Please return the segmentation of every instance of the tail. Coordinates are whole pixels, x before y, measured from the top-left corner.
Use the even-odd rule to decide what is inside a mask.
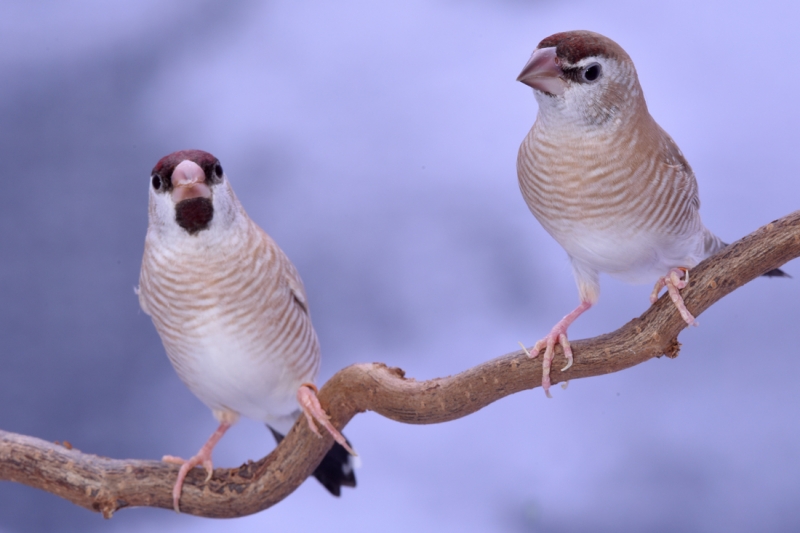
[[[723,248],[729,246],[729,244],[722,241],[711,233],[711,232],[707,230],[706,245],[707,249],[714,250],[707,255],[712,255]],[[790,275],[778,268],[775,268],[761,275],[765,277],[781,277],[792,278]],[[718,244],[713,242],[718,240]]]
[[[334,496],[340,496],[342,486],[356,488],[356,482],[354,468],[353,458],[339,443],[334,443],[332,448],[328,451],[326,455],[313,473],[314,477]],[[282,441],[284,436],[271,427],[267,425],[278,444]],[[348,439],[347,443],[350,444]]]
[[[763,274],[762,275],[762,276],[767,277],[785,277],[789,278],[793,277],[780,269],[776,268],[769,271]]]

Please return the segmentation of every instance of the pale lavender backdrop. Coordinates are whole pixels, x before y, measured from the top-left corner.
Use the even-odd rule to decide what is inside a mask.
[[[557,31],[588,28],[613,37],[634,57],[653,116],[674,136],[699,176],[705,223],[730,242],[800,207],[798,178],[800,3],[763,1],[735,9],[728,1],[625,2],[486,1],[192,2],[33,2],[16,0],[0,3],[0,157],[3,173],[0,217],[0,428],[52,440],[68,440],[81,450],[124,459],[193,454],[216,426],[208,410],[188,392],[171,370],[153,327],[134,297],[145,230],[148,172],[160,157],[176,149],[201,148],[218,155],[250,215],[276,238],[303,274],[323,349],[322,381],[352,362],[384,361],[419,379],[451,374],[539,339],[578,299],[565,253],[531,217],[516,187],[515,151],[536,116],[535,99],[515,78],[539,39]],[[800,269],[797,262],[785,267],[796,279],[756,280],[700,316],[700,327],[682,334],[683,349],[678,360],[655,360],[618,374],[574,382],[547,401],[540,389],[509,397],[468,418],[437,426],[405,426],[369,413],[356,417],[345,431],[364,459],[357,487],[335,500],[312,480],[267,512],[231,522],[196,518],[153,509],[126,509],[109,521],[48,494],[16,484],[0,484],[0,532],[267,531],[552,531],[796,531],[800,526],[800,326]],[[650,288],[604,280],[602,301],[570,330],[574,339],[611,331],[647,308]],[[217,466],[235,466],[269,451],[273,439],[259,423],[244,421],[227,435],[215,452]]]

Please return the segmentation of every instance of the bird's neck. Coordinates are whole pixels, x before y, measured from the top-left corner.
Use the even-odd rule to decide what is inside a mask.
[[[652,121],[643,98],[637,98],[625,105],[608,105],[604,107],[593,106],[589,108],[573,105],[567,101],[542,95],[539,99],[539,110],[534,128],[546,133],[547,139],[553,144],[578,147],[586,143],[594,144],[605,139],[617,138],[623,130],[628,136],[639,131],[643,132],[653,127]]]

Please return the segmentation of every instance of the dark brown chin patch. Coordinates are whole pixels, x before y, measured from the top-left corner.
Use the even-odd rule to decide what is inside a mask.
[[[195,234],[200,231],[206,229],[213,217],[213,205],[210,199],[203,197],[185,199],[176,205],[176,222],[191,235]]]

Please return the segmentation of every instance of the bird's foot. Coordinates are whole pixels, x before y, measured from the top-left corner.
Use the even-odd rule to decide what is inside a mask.
[[[694,316],[689,312],[679,291],[687,286],[689,279],[689,272],[687,268],[681,267],[676,268],[672,268],[667,275],[658,280],[650,297],[651,303],[656,303],[660,291],[663,287],[667,288],[669,295],[684,321],[690,326],[699,326]]]
[[[353,456],[358,455],[350,446],[344,437],[331,423],[327,414],[322,408],[317,397],[318,391],[317,387],[311,383],[304,383],[299,388],[297,394],[297,398],[312,432],[321,438],[321,434],[316,426],[315,421],[322,425],[334,439],[338,443]]]
[[[545,338],[538,341],[530,352],[520,342],[521,347],[530,358],[534,358],[538,356],[539,352],[543,349],[545,350],[542,365],[542,387],[547,397],[553,398],[549,391],[551,385],[550,374],[550,370],[554,356],[554,349],[556,343],[560,344],[567,360],[567,365],[560,370],[566,371],[573,363],[573,355],[572,350],[566,335],[566,327],[563,332],[554,328]]]
[[[211,479],[213,472],[213,465],[211,457],[213,449],[222,437],[226,431],[230,428],[231,424],[223,422],[208,440],[196,455],[187,460],[185,460],[179,457],[166,455],[162,457],[162,461],[168,463],[181,465],[172,493],[173,499],[173,507],[176,512],[180,513],[179,504],[183,483],[188,473],[196,466],[203,466],[207,472],[206,483]]]
[[[554,358],[554,350],[557,343],[561,346],[567,363],[561,370],[563,372],[570,368],[573,364],[574,359],[572,350],[567,337],[567,329],[578,316],[591,307],[591,303],[587,302],[582,302],[579,306],[555,325],[547,336],[536,343],[530,352],[523,346],[525,353],[531,358],[537,357],[540,351],[544,350],[544,354],[542,364],[542,387],[547,397],[552,398],[549,390],[551,385],[550,374],[551,365]]]

